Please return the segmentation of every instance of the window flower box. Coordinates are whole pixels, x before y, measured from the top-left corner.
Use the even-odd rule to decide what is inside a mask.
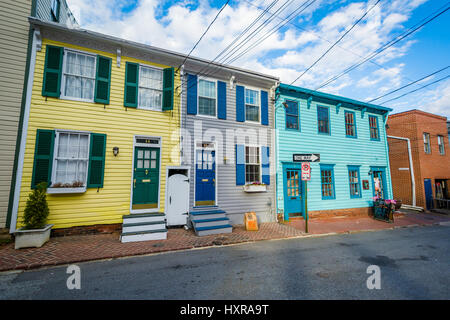
[[[263,192],[267,192],[267,186],[266,184],[258,183],[253,183],[251,184],[247,184],[243,186],[243,188],[244,192],[251,193]]]
[[[61,187],[57,188],[48,188],[47,191],[48,194],[59,194],[76,193],[82,193],[86,192],[86,187],[75,187],[71,188],[65,187]]]

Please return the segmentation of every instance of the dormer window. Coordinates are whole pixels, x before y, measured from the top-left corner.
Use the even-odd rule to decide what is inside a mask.
[[[60,0],[52,0],[51,10],[51,14],[54,22],[59,22],[60,10]]]

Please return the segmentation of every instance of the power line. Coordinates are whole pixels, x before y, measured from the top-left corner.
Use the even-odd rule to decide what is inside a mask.
[[[450,9],[450,7],[445,8],[447,9],[442,10],[429,19],[434,13],[421,20],[421,21],[411,27],[406,31],[402,34],[393,38],[393,39],[381,46],[370,54],[363,60],[349,67],[342,72],[340,74],[329,79],[323,83],[314,90],[320,89],[335,81],[344,75],[355,69],[366,62],[372,59],[387,49],[420,29],[424,26],[438,17]],[[425,20],[428,20],[422,23],[420,23]]]
[[[450,75],[448,75],[444,77],[430,83],[421,87],[408,92],[399,96],[388,100],[381,103],[382,104],[384,104],[391,101],[396,100],[410,94],[425,88],[429,86],[444,80],[450,77]]]
[[[179,68],[185,63],[187,59],[193,51],[197,46],[202,39],[208,31],[212,25],[216,20],[220,14],[224,9],[226,7],[230,0],[227,0],[227,1],[222,7],[217,14],[213,20],[209,25],[200,38],[194,46],[189,53],[185,58],[183,62],[179,67]]]
[[[357,25],[376,5],[381,1],[377,0],[375,4],[360,17],[351,27],[351,28],[346,31],[339,39],[322,54],[317,60],[293,81],[292,81],[290,85],[294,83],[310,70],[312,68],[330,51]]]
[[[230,64],[237,60],[254,48],[264,41],[273,34],[279,30],[294,19],[303,12],[317,0],[313,0],[312,2],[308,3],[309,0],[308,0],[300,6],[294,11],[285,18],[274,28],[268,34],[264,35],[257,40],[241,53],[230,61],[229,62]]]
[[[419,79],[409,83],[399,88],[389,92],[376,98],[372,99],[369,101],[366,102],[370,103],[379,99],[396,92],[423,80],[432,76],[449,68],[450,66],[448,66],[446,67],[441,69],[423,77]]]

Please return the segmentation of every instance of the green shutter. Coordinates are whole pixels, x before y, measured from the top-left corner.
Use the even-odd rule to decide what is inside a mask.
[[[104,57],[97,55],[97,66],[94,101],[98,103],[109,104],[110,90],[111,66],[111,62],[112,62],[111,58]]]
[[[162,109],[164,111],[169,110],[173,110],[174,85],[174,68],[167,68],[163,70],[163,88]]]
[[[106,134],[100,134],[92,133],[90,137],[90,149],[89,160],[88,177],[87,188],[103,188],[104,171],[105,165],[106,141]]]
[[[47,45],[46,48],[46,53],[42,93],[43,96],[54,97],[58,98],[60,95],[60,89],[62,66],[64,49],[62,47],[58,47]]]
[[[124,106],[136,108],[137,107],[138,93],[139,66],[139,64],[135,63],[128,62],[126,63],[125,86],[125,91]]]
[[[49,187],[51,183],[51,174],[53,159],[53,153],[55,132],[52,130],[47,130],[37,129],[35,149],[33,169],[32,180],[31,188],[33,189],[41,182],[47,182]]]

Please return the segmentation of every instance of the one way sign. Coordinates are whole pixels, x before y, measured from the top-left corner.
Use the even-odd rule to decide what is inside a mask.
[[[293,154],[293,162],[320,162],[320,154]]]

